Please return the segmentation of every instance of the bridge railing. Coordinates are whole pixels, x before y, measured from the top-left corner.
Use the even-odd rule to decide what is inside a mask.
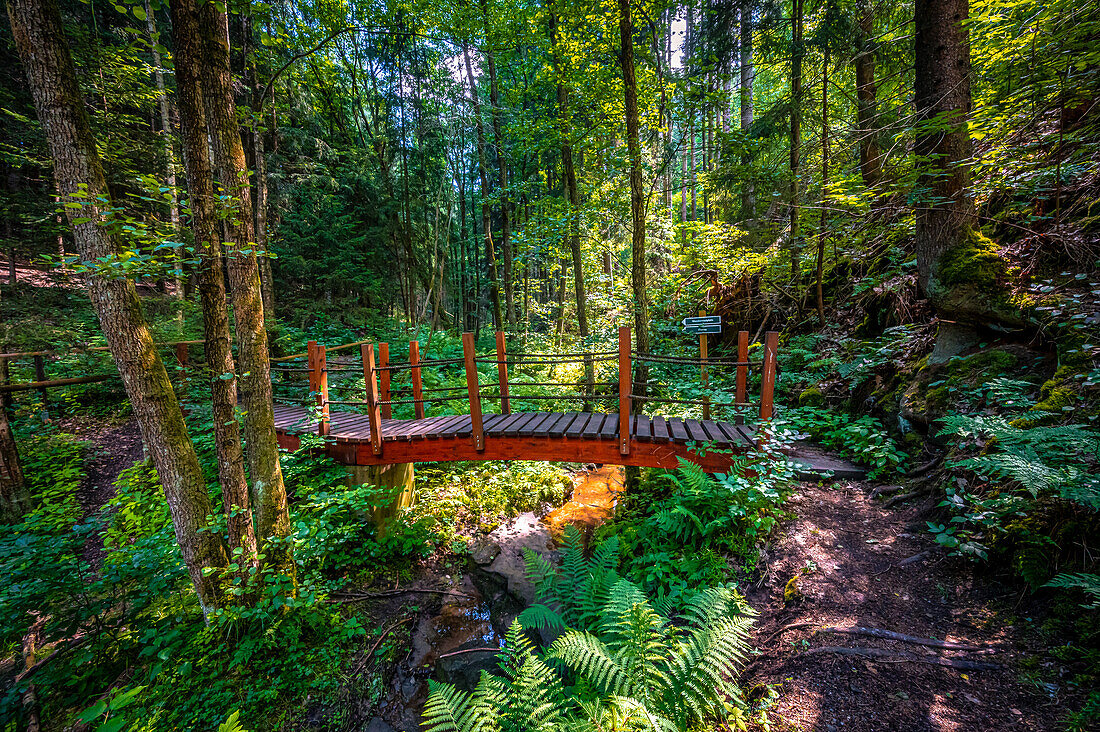
[[[617,350],[558,354],[508,353],[504,333],[497,332],[495,354],[477,355],[473,333],[462,334],[462,358],[421,359],[418,341],[410,341],[408,362],[392,362],[388,343],[375,344],[366,341],[328,348],[311,340],[305,353],[273,360],[273,371],[308,376],[305,397],[316,409],[319,435],[330,434],[331,405],[352,405],[366,408],[374,455],[383,454],[382,421],[392,418],[394,406],[412,406],[415,419],[425,418],[425,404],[458,401],[467,403],[474,446],[480,452],[486,448],[482,399],[499,400],[501,414],[511,414],[513,401],[581,401],[588,412],[593,402],[618,400],[619,450],[627,456],[631,448],[631,420],[642,404],[670,404],[702,406],[707,420],[712,408],[731,409],[741,417],[752,405],[747,394],[750,375],[758,368],[760,376],[759,419],[770,420],[774,413],[774,390],[776,381],[778,332],[766,332],[761,359],[749,360],[749,332],[739,332],[737,358],[691,358],[635,352],[631,350],[631,327],[619,328]],[[650,392],[651,381],[636,382],[635,366],[698,366],[705,382],[709,368],[728,367],[736,369],[732,402],[715,402],[710,399],[682,399],[658,396]],[[586,379],[582,382],[515,381],[514,369],[531,366],[555,366],[570,363],[584,363]],[[423,386],[423,369],[463,365],[466,386]],[[352,388],[362,391],[363,398],[330,399],[329,372],[357,372],[361,369],[362,381],[353,380]],[[583,394],[515,394],[515,387],[583,387]],[[597,382],[594,377],[596,364],[616,361],[618,381]],[[360,358],[357,364],[346,359],[330,367],[327,354],[359,346]],[[482,384],[478,365],[496,365],[496,382]],[[608,387],[608,394],[596,394],[595,388]]]

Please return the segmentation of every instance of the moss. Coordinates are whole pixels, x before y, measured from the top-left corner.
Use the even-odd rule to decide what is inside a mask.
[[[994,242],[972,228],[960,244],[948,250],[940,259],[937,275],[938,282],[941,286],[949,288],[960,285],[974,286],[985,291],[994,288],[1006,274],[1006,265],[999,253],[999,248]]]
[[[803,597],[799,581],[799,576],[795,575],[787,582],[783,593],[784,603],[786,605],[798,604]]]
[[[811,386],[800,393],[798,400],[799,406],[807,407],[819,407],[824,406],[825,402],[824,395],[818,386]]]
[[[968,357],[952,360],[948,366],[948,373],[953,379],[968,380],[976,378],[984,381],[1006,373],[1017,365],[1018,359],[1016,355],[1000,349],[989,349]]]

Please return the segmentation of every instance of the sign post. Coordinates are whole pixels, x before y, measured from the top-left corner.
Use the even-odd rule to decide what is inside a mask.
[[[709,386],[709,378],[707,366],[708,352],[708,343],[707,338],[708,334],[721,334],[721,316],[705,316],[701,310],[698,317],[688,317],[683,319],[683,332],[691,334],[698,334],[699,338],[701,381],[704,388]],[[710,420],[710,408],[709,397],[705,397],[703,407],[703,420]]]

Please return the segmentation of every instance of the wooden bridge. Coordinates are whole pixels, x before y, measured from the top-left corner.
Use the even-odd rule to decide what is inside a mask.
[[[699,359],[632,353],[630,327],[619,329],[618,351],[559,354],[508,354],[503,333],[496,333],[496,353],[477,355],[472,332],[463,335],[463,358],[421,359],[417,341],[410,342],[408,362],[390,362],[388,344],[362,343],[328,349],[312,340],[306,353],[273,360],[272,369],[276,396],[275,415],[280,447],[297,450],[307,434],[324,437],[321,449],[341,464],[367,466],[439,461],[538,460],[677,468],[681,457],[712,471],[726,470],[734,458],[757,445],[756,428],[745,421],[751,410],[764,422],[772,418],[778,333],[767,332],[761,361],[749,361],[749,332],[739,332],[737,359],[708,359],[703,351]],[[732,402],[712,403],[710,399],[674,399],[654,396],[649,383],[634,383],[633,370],[636,363],[697,366],[706,385],[710,368],[729,367],[737,370]],[[585,365],[584,382],[518,381],[511,377],[517,369],[552,367],[568,363]],[[702,420],[641,414],[638,407],[665,402],[701,407]],[[425,369],[464,368],[466,385],[426,388],[422,380]],[[582,411],[513,411],[512,402],[553,400],[581,403]],[[584,387],[584,393],[564,395],[518,395],[513,392],[524,387]],[[426,417],[424,408],[462,401],[465,413]],[[618,381],[595,382],[596,364],[617,362]],[[759,369],[760,397],[754,404],[746,396],[751,372]],[[328,354],[358,345],[361,359],[336,358],[330,366]],[[362,392],[364,399],[330,399],[330,389]],[[478,364],[496,368],[496,380],[483,385]],[[394,406],[412,405],[413,419],[393,419]],[[592,404],[617,400],[617,411],[594,411]],[[499,404],[499,413],[483,412],[483,399]],[[711,409],[730,413],[727,420],[710,419]],[[300,387],[293,379],[306,375],[309,385]],[[408,384],[395,382],[407,373]],[[408,398],[394,398],[397,390]]]

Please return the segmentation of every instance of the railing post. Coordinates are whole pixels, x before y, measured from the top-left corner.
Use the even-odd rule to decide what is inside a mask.
[[[35,371],[35,380],[39,382],[46,382],[45,373],[45,367],[44,356],[40,355],[35,355],[33,359]],[[39,394],[42,401],[43,413],[44,420],[49,420],[49,412],[48,393],[47,389],[43,387],[38,389]]]
[[[316,339],[307,342],[309,365],[309,391],[317,394],[317,406],[321,408],[320,421],[317,426],[317,434],[323,437],[329,434],[329,372],[323,345],[318,347]]]
[[[500,394],[501,414],[511,414],[510,401],[505,333],[502,331],[496,331],[496,345],[497,367],[500,390]]]
[[[371,442],[373,455],[382,455],[382,433],[381,422],[382,416],[379,407],[379,402],[375,372],[374,351],[373,343],[360,345],[366,391],[366,398],[368,409],[368,416],[371,434]],[[383,370],[383,374],[389,373]]]
[[[773,404],[777,367],[777,358],[778,332],[770,331],[765,334],[765,340],[761,382],[761,395],[760,420],[770,420],[773,416]]]
[[[740,331],[738,334],[738,362],[736,374],[735,401],[736,405],[742,405],[746,402],[746,398],[748,367],[747,363],[748,359],[749,335],[748,331]]]
[[[411,367],[411,376],[414,405],[414,413],[416,419],[423,419],[425,415],[424,411],[421,368],[419,365],[420,361],[419,345],[418,341],[414,340],[409,342],[409,359]]]
[[[623,456],[629,454],[631,434],[630,426],[631,418],[631,386],[632,382],[631,345],[631,327],[622,325],[619,329],[619,429],[620,452]]]
[[[480,399],[478,375],[475,359],[475,334],[470,332],[464,332],[462,338],[464,360],[468,391],[473,441],[476,451],[483,451],[485,447],[485,439]]]
[[[708,355],[708,337],[706,333],[699,333],[699,341],[701,380],[702,386],[706,389],[709,385],[709,377],[707,365]],[[705,395],[702,410],[702,416],[704,420],[710,420],[710,396]],[[705,310],[698,310],[699,317],[705,317]]]
[[[379,373],[381,385],[380,397],[381,403],[381,418],[386,419],[392,419],[392,405],[387,402],[391,402],[391,391],[390,387],[391,373],[388,369],[389,363],[389,354],[388,343],[378,343],[379,359],[379,366],[382,370]]]

